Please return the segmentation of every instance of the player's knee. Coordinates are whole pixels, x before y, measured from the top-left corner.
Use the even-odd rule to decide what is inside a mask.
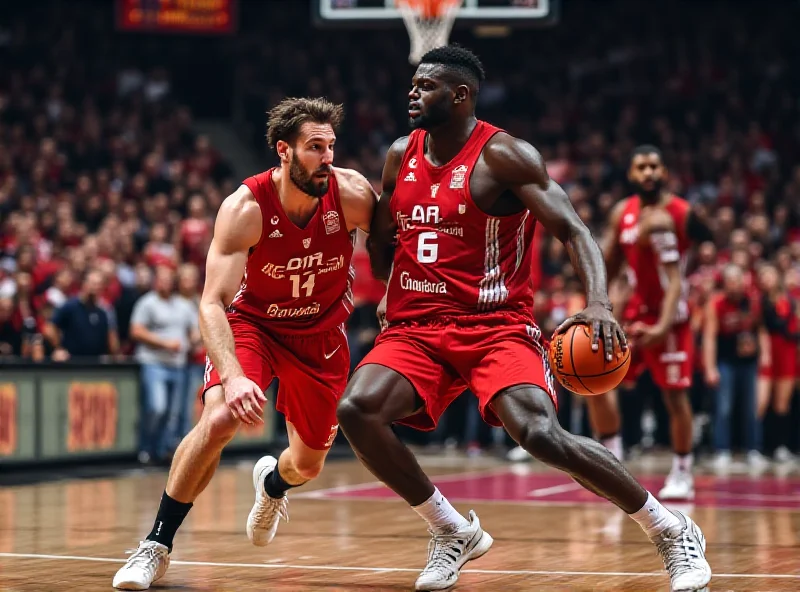
[[[547,415],[540,414],[534,416],[522,427],[520,435],[520,445],[533,456],[549,464],[559,464],[564,452],[562,429],[553,418]]]
[[[369,414],[367,405],[364,404],[363,397],[356,393],[350,393],[339,401],[337,408],[337,419],[342,429],[346,431],[352,426],[356,426],[361,424],[366,421]]]
[[[203,422],[207,438],[212,442],[224,444],[231,440],[234,436],[239,426],[239,422],[235,419],[227,406],[223,404],[221,405],[215,405],[212,409],[207,408],[201,420]]]

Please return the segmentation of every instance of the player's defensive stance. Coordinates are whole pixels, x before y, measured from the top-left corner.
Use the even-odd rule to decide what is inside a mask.
[[[144,591],[167,571],[175,533],[216,470],[222,449],[234,436],[241,424],[263,424],[264,390],[276,376],[281,381],[277,408],[286,416],[289,446],[277,460],[267,455],[254,468],[255,503],[247,520],[247,534],[253,545],[264,546],[273,540],[280,518],[288,519],[287,491],[317,477],[337,432],[336,405],[344,390],[350,365],[343,324],[352,310],[350,259],[353,251],[352,234],[359,227],[367,232],[377,196],[365,178],[355,171],[332,167],[335,133],[342,119],[342,107],[321,99],[286,99],[270,112],[268,140],[280,157],[280,166],[250,178],[221,205],[207,259],[207,275],[200,306],[200,327],[209,356],[203,392],[205,406],[199,422],[178,447],[152,531],[112,580],[115,588]]]
[[[475,118],[475,101],[485,71],[477,57],[466,49],[450,46],[429,51],[415,73],[409,97],[410,136],[395,141],[387,156],[383,179],[383,192],[373,220],[369,246],[375,276],[388,279],[386,318],[389,325],[355,373],[338,408],[339,423],[361,461],[381,480],[405,499],[428,524],[433,538],[427,564],[416,583],[417,590],[442,590],[455,584],[463,564],[486,553],[493,542],[473,512],[464,518],[437,490],[390,426],[397,422],[424,430],[433,429],[445,408],[468,387],[478,398],[482,415],[491,425],[503,425],[517,442],[539,460],[566,472],[588,489],[612,501],[637,521],[655,544],[670,574],[673,590],[701,590],[711,580],[711,570],[704,556],[705,540],[699,528],[687,516],[666,509],[598,442],[566,433],[558,424],[551,378],[540,334],[532,318],[531,243],[535,220],[564,242],[586,288],[588,307],[559,328],[578,322],[592,326],[596,345],[601,336],[609,356],[615,341],[625,339],[609,308],[605,268],[600,250],[578,217],[563,190],[549,178],[542,158],[531,145]]]

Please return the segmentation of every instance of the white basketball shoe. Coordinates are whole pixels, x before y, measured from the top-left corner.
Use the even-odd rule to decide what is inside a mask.
[[[267,546],[274,538],[281,518],[288,522],[288,499],[286,495],[281,498],[272,498],[266,493],[264,483],[265,479],[277,466],[278,460],[271,456],[264,456],[256,464],[253,471],[253,482],[255,490],[255,502],[247,520],[247,536],[252,543],[257,546]]]
[[[678,511],[673,511],[681,523],[681,531],[666,531],[652,539],[670,577],[671,592],[692,592],[704,590],[711,580],[713,571],[705,557],[706,541],[702,531],[689,517]]]
[[[660,500],[693,500],[695,496],[694,481],[692,473],[687,471],[674,470],[666,477],[665,484],[659,493]]]
[[[432,539],[429,544],[428,555],[428,563],[416,581],[415,587],[416,591],[435,591],[447,589],[456,583],[460,574],[460,570],[468,561],[479,558],[489,550],[493,543],[492,537],[481,528],[479,520],[474,511],[469,511],[469,525],[461,530],[451,534],[443,535],[431,533]]]
[[[168,547],[154,541],[146,540],[140,543],[138,548],[128,559],[125,565],[116,573],[112,584],[114,588],[124,590],[148,590],[151,584],[161,578],[168,569],[170,562],[169,551]]]

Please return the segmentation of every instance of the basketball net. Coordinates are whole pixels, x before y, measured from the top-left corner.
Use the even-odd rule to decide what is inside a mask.
[[[461,5],[461,0],[395,0],[396,6],[403,19],[410,38],[411,48],[409,59],[411,64],[418,65],[423,55],[432,49],[447,45],[454,22]]]

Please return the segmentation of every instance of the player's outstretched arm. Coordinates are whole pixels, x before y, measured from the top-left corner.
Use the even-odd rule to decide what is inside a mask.
[[[229,407],[236,417],[248,423],[263,422],[258,411],[266,400],[258,386],[249,384],[236,357],[234,339],[226,314],[226,308],[233,300],[241,285],[249,252],[260,240],[262,228],[262,220],[259,206],[250,190],[246,186],[242,186],[222,203],[216,219],[213,238],[208,253],[206,265],[206,279],[199,307],[199,322],[201,334],[209,356],[220,377]]]
[[[382,177],[382,192],[374,211],[371,223],[370,234],[366,241],[373,275],[377,280],[388,281],[391,272],[394,256],[394,246],[397,229],[396,223],[391,214],[390,201],[396,186],[397,177],[408,142],[408,138],[404,137],[395,141],[388,151]]]
[[[371,223],[378,197],[370,182],[360,173],[351,169],[336,168],[335,172],[339,186],[339,191],[342,208],[346,220],[348,231],[352,231],[357,228],[369,234]]]
[[[573,266],[577,271],[584,285],[588,305],[585,310],[567,320],[556,331],[563,331],[573,324],[586,322],[593,328],[593,347],[598,350],[601,334],[604,340],[606,356],[611,360],[615,339],[626,348],[625,335],[612,314],[608,294],[606,267],[601,250],[588,229],[578,216],[564,190],[549,177],[544,161],[539,152],[528,143],[506,134],[498,134],[489,142],[484,150],[484,158],[497,182],[502,186],[512,191],[546,229],[565,245]]]

